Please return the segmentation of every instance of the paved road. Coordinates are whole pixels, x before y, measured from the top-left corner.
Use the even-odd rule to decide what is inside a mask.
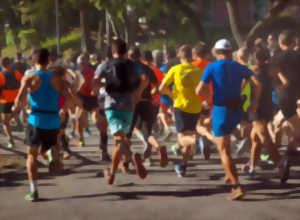
[[[47,167],[41,164],[39,179],[39,190],[42,201],[37,203],[26,202],[23,198],[29,189],[25,168],[2,170],[0,177],[0,220],[31,219],[55,220],[64,219],[104,219],[153,220],[225,219],[232,220],[236,219],[251,220],[263,219],[300,220],[300,167],[293,167],[292,176],[287,185],[280,185],[274,170],[258,170],[259,175],[252,178],[241,175],[241,182],[246,185],[247,195],[243,201],[230,202],[226,199],[229,188],[223,184],[224,173],[217,154],[213,154],[212,159],[208,161],[203,160],[201,156],[196,156],[188,169],[188,177],[178,179],[173,171],[173,164],[176,159],[170,152],[170,165],[164,169],[159,168],[156,155],[154,156],[155,162],[153,167],[149,168],[149,174],[146,180],[141,180],[135,175],[126,175],[118,173],[114,186],[108,186],[103,177],[96,177],[98,172],[108,165],[99,161],[99,152],[97,146],[98,137],[94,131],[92,136],[87,140],[87,147],[81,148],[71,147],[75,154],[65,165],[66,170],[64,175],[53,177],[48,175]],[[15,133],[19,140],[15,149],[10,151],[4,147],[0,147],[0,154],[12,157],[18,156],[21,161],[24,155],[25,148],[21,141],[23,137],[23,133]],[[133,141],[134,151],[143,151],[142,147],[137,141]],[[4,143],[4,139],[1,135],[0,143]],[[246,160],[242,158],[237,161],[240,163]]]

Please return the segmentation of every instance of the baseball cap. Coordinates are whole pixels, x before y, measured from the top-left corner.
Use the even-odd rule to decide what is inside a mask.
[[[215,44],[214,49],[219,50],[232,50],[232,46],[230,42],[231,41],[229,41],[226,39],[220,39],[222,40],[218,40]]]

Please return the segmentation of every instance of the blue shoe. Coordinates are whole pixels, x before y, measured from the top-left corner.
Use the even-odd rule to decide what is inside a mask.
[[[89,137],[91,135],[91,131],[89,129],[85,129],[84,131],[84,135],[83,133],[84,137]]]
[[[178,177],[182,178],[183,177],[185,176],[186,170],[186,166],[185,166],[181,164],[176,164],[175,167],[175,172],[177,173]]]

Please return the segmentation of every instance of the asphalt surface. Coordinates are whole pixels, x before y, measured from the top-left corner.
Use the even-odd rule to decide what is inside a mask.
[[[118,173],[113,186],[109,186],[101,175],[103,169],[110,164],[99,161],[98,138],[97,132],[93,130],[92,135],[86,140],[87,146],[82,148],[72,146],[71,149],[74,153],[72,158],[65,162],[65,170],[63,174],[55,177],[49,175],[47,167],[42,159],[40,160],[39,179],[39,193],[41,198],[39,202],[32,203],[24,200],[24,196],[29,190],[26,171],[23,166],[9,167],[0,171],[0,220],[29,219],[57,220],[62,219],[105,219],[152,220],[227,219],[258,220],[256,219],[271,220],[277,219],[284,220],[300,220],[300,168],[296,166],[292,168],[290,180],[282,186],[277,176],[276,170],[268,170],[258,169],[255,177],[249,177],[240,172],[240,181],[244,186],[247,194],[242,201],[228,201],[227,198],[230,188],[223,183],[224,173],[217,153],[213,153],[210,160],[204,160],[202,155],[197,155],[189,165],[186,178],[178,178],[173,170],[175,161],[179,159],[171,153],[169,147],[169,167],[160,169],[156,152],[153,152],[154,165],[148,168],[148,177],[144,180],[139,179],[134,173],[129,175]],[[5,139],[3,134],[0,138],[0,156],[16,158],[24,161],[26,149],[22,141],[25,134],[16,132],[17,146],[13,149],[4,148]],[[137,152],[143,152],[143,147],[137,140],[133,140],[133,149]],[[247,162],[247,154],[243,157],[236,160],[240,169],[242,163]],[[111,138],[110,137],[109,152],[112,148]]]

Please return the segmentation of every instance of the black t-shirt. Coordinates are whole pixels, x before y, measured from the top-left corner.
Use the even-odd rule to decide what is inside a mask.
[[[291,50],[289,51],[282,51],[275,55],[272,60],[272,64],[278,67],[281,73],[288,79],[289,83],[289,85],[287,89],[291,91],[292,92],[296,92],[296,94],[299,94],[299,89],[298,89],[300,82],[300,53]]]
[[[142,72],[142,74],[146,74],[146,75],[149,79],[149,83],[148,85],[143,92],[141,98],[145,100],[152,100],[151,89],[151,84],[155,84],[154,85],[158,84],[158,81],[155,75],[155,74],[151,68],[144,64],[139,61],[134,62],[139,66]]]

